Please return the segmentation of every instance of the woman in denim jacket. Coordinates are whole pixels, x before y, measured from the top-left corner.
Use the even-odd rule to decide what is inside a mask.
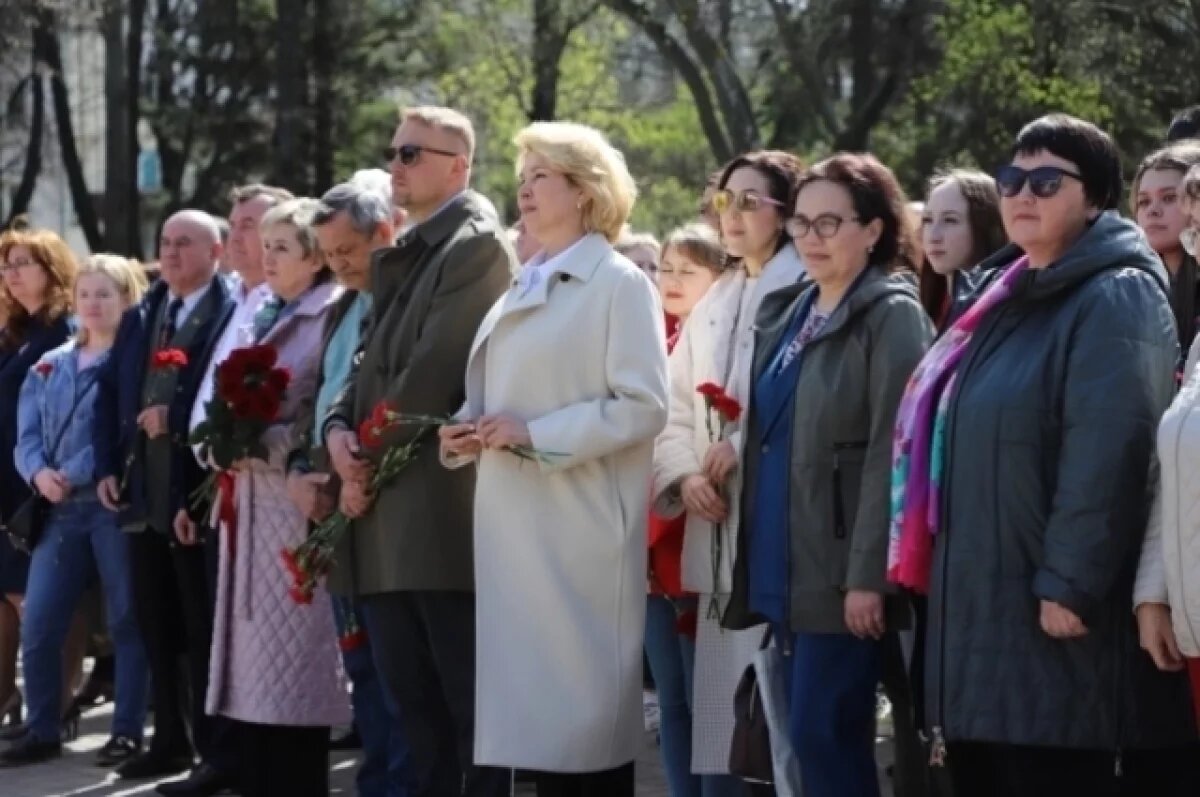
[[[116,515],[104,509],[96,499],[91,427],[94,419],[96,368],[107,358],[122,312],[138,300],[146,285],[137,263],[110,254],[93,256],[80,271],[73,292],[81,329],[77,338],[44,355],[27,375],[20,393],[16,466],[22,478],[53,504],[42,537],[33,550],[25,602],[23,649],[29,712],[24,736],[0,757],[0,767],[39,762],[61,754],[62,674],[63,647],[73,615],[93,569],[98,570],[104,588],[109,628],[116,650],[116,703],[111,740],[97,754],[100,765],[113,765],[140,751],[146,707],[147,664],[133,609],[127,542],[118,525]]]

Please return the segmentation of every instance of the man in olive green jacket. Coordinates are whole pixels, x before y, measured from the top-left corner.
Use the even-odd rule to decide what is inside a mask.
[[[326,415],[322,430],[333,467],[342,481],[340,507],[354,521],[329,582],[333,591],[350,590],[361,602],[366,627],[382,677],[399,709],[409,745],[412,795],[508,795],[510,773],[473,765],[475,659],[473,529],[474,469],[448,470],[440,465],[436,432],[407,426],[387,432],[380,447],[362,448],[355,430],[380,401],[403,413],[449,417],[465,402],[465,365],[476,330],[487,311],[508,288],[518,265],[505,233],[486,201],[468,189],[474,137],[470,121],[446,108],[408,108],[389,148],[394,200],[416,224],[394,247],[375,253],[372,265],[372,310],[346,386]],[[414,460],[376,494],[369,494],[367,484],[383,450],[421,438]]]

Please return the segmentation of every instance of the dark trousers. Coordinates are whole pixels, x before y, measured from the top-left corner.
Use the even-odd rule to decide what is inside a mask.
[[[326,797],[329,793],[329,763],[328,759],[329,727],[279,726],[237,722],[235,732],[242,746],[240,792],[243,797]]]
[[[204,761],[214,768],[224,773],[240,772],[242,756],[237,733],[238,723],[224,716],[208,716],[207,721],[208,738],[201,749]],[[207,640],[205,650],[211,652],[212,635],[215,618],[219,564],[220,538],[218,531],[204,528],[202,545],[204,557],[208,604]],[[206,662],[204,677],[205,692],[201,695],[206,694],[208,671]]]
[[[412,797],[507,797],[511,792],[511,770],[473,766],[475,683],[475,596],[467,592],[412,591],[375,594],[360,599],[367,633],[387,693],[397,710],[409,748],[409,771]]]
[[[929,797],[930,789],[928,753],[917,732],[913,693],[899,635],[893,632],[885,635],[882,641],[882,660],[881,681],[886,695],[892,707],[894,753],[894,762],[892,774],[894,797]]]
[[[613,769],[589,773],[554,773],[540,772],[534,773],[538,797],[635,797],[635,773],[634,762]]]
[[[190,724],[194,748],[204,758],[208,758],[211,720],[204,711],[212,628],[212,614],[203,547],[181,546],[171,537],[151,529],[130,536],[130,547],[136,615],[141,629],[153,684],[155,729],[151,750],[170,755],[190,752],[186,726]]]
[[[1125,751],[1121,757],[1122,774],[1117,776],[1116,755],[1111,751],[1074,750],[976,743],[951,743],[946,761],[956,794],[972,797],[1062,797],[1066,795],[1086,795],[1092,797],[1194,797],[1200,789],[1200,749],[1195,747],[1142,751]]]
[[[790,699],[789,727],[794,749],[798,759],[805,797],[879,797],[880,792],[874,756],[876,691],[881,676],[882,646],[879,641],[859,639],[849,634],[824,634],[796,633],[794,639],[791,669],[786,680]]]

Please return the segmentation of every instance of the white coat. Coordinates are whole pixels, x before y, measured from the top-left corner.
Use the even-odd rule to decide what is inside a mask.
[[[1195,367],[1200,355],[1199,342],[1192,346],[1185,372],[1186,378],[1182,388],[1160,422],[1157,439],[1157,450],[1160,466],[1160,483],[1154,500],[1135,585],[1134,604],[1161,603],[1170,605],[1174,633],[1182,654],[1190,658],[1200,658],[1200,371]]]
[[[643,746],[642,653],[644,629],[647,513],[653,441],[666,422],[667,369],[663,314],[655,287],[640,270],[593,233],[541,269],[542,279],[528,290],[515,286],[490,310],[477,333],[467,365],[465,418],[503,412],[525,420],[535,449],[553,453],[549,461],[528,462],[502,451],[486,451],[479,457],[474,516],[477,617],[475,763],[556,772],[593,772],[632,762]]]
[[[716,382],[745,407],[749,394],[754,338],[755,317],[765,295],[794,283],[805,274],[803,263],[790,243],[770,260],[759,277],[750,280],[742,269],[724,274],[697,304],[685,323],[671,356],[669,367],[670,389],[669,422],[655,444],[653,493],[656,513],[669,518],[684,512],[675,487],[687,476],[700,472],[703,459],[712,442],[706,424],[704,399],[695,389],[704,382]],[[733,542],[738,538],[739,500],[741,489],[741,469],[736,467],[724,491],[731,512],[722,526],[720,545],[714,544],[715,525],[692,513],[687,517],[683,550],[682,583],[686,590],[703,594],[732,592]],[[725,434],[742,460],[744,414]],[[719,546],[721,557],[714,581],[713,553]]]

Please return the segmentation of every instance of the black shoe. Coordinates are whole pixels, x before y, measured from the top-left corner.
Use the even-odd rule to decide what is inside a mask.
[[[330,752],[341,752],[358,750],[362,749],[363,745],[361,737],[357,730],[353,728],[350,731],[339,737],[331,739],[329,746]]]
[[[135,756],[119,766],[116,771],[119,777],[130,780],[163,777],[179,774],[191,768],[192,764],[191,756],[186,753],[166,753],[152,749],[147,752]]]
[[[236,778],[231,774],[217,770],[211,765],[203,762],[184,780],[161,784],[155,788],[157,793],[168,797],[209,797],[236,786]]]
[[[19,724],[10,727],[6,727],[0,730],[0,742],[12,742],[17,741],[25,737],[28,732],[27,726],[23,724]]]
[[[115,735],[97,752],[96,765],[103,767],[110,767],[122,764],[140,753],[142,748],[141,742],[126,736]]]
[[[30,736],[26,736],[9,749],[0,754],[0,768],[6,768],[38,763],[53,759],[62,755],[62,746],[60,742],[41,742]]]
[[[73,741],[78,737],[81,712],[77,706],[72,705],[66,714],[62,719],[60,725],[60,741],[65,742]]]

